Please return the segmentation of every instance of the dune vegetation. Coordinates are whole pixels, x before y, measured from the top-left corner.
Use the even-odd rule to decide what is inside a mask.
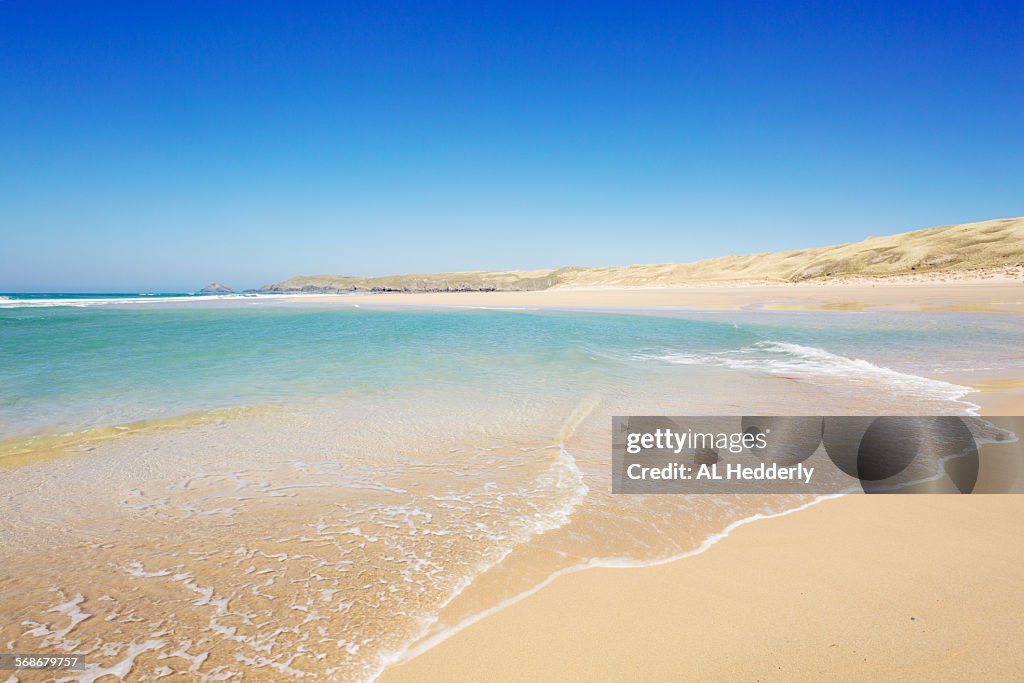
[[[919,274],[980,270],[1020,265],[1024,260],[1024,218],[1018,217],[930,228],[895,235],[867,238],[861,242],[781,252],[726,256],[692,262],[603,267],[567,267],[543,270],[490,272],[482,271],[361,277],[338,275],[300,276],[262,287],[262,291],[287,292],[416,291],[528,291],[558,288],[633,287],[666,287],[719,282],[786,282],[819,281],[852,277],[881,278]]]

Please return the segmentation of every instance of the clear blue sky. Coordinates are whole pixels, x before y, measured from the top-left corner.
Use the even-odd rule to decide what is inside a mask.
[[[825,3],[595,3],[429,3],[95,2],[0,1],[0,291],[178,291],[195,289],[211,279],[249,288],[297,274],[369,274],[682,261],[717,255],[829,244],[927,226],[1024,214],[1024,2]]]

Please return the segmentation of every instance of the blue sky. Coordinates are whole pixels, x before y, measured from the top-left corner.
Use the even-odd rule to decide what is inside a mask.
[[[830,244],[928,226],[1024,214],[1024,3],[954,3],[661,3],[364,3],[82,3],[0,0],[0,291],[192,291],[211,279],[249,288],[301,273],[371,274],[684,261],[726,254]]]

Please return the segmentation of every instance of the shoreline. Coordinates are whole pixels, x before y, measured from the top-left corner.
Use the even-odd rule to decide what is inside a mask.
[[[846,581],[862,581],[868,575],[876,585],[886,585],[893,577],[878,574],[876,567],[850,578],[845,567],[823,564],[821,559],[806,557],[815,543],[833,543],[836,539],[819,539],[822,526],[838,525],[848,530],[847,541],[862,544],[862,554],[874,552],[872,531],[889,524],[892,534],[904,534],[900,527],[891,525],[893,512],[880,513],[877,504],[861,502],[817,506],[825,498],[777,512],[753,514],[726,525],[700,527],[693,540],[699,547],[668,559],[629,565],[635,572],[619,572],[621,568],[597,561],[566,567],[553,573],[522,574],[516,590],[527,590],[517,595],[509,589],[506,600],[481,601],[482,612],[454,612],[465,615],[464,620],[451,620],[452,628],[412,642],[409,651],[413,656],[383,670],[379,675],[385,680],[395,676],[479,679],[478,672],[495,668],[492,677],[523,678],[561,670],[556,655],[563,650],[579,658],[572,666],[586,678],[621,677],[641,671],[653,678],[677,677],[680,671],[705,677],[770,677],[769,673],[741,668],[713,668],[714,660],[706,660],[700,665],[710,668],[699,670],[686,669],[687,662],[665,659],[672,666],[661,670],[662,659],[652,661],[631,659],[634,652],[642,652],[646,644],[633,636],[623,638],[613,626],[621,624],[619,631],[640,633],[648,625],[690,650],[695,630],[702,641],[708,637],[698,630],[703,626],[714,632],[714,643],[734,642],[742,644],[748,638],[755,639],[776,628],[773,615],[786,612],[786,605],[771,602],[777,595],[746,592],[747,602],[729,602],[729,586],[720,582],[743,572],[759,561],[757,554],[778,546],[780,534],[802,534],[804,541],[789,544],[796,567],[785,565],[790,559],[770,555],[763,562],[774,562],[775,575],[768,572],[769,579],[778,591],[791,595],[804,586],[787,583],[803,564],[817,562],[825,577],[845,576]],[[452,303],[404,302],[411,295],[386,294],[361,297],[294,296],[275,300],[270,297],[210,300],[206,306],[229,307],[241,312],[244,306],[259,304],[274,307],[279,313],[290,307],[313,310],[323,301],[326,310],[344,310],[346,305],[395,310],[399,307],[451,309]],[[1024,403],[1018,401],[1024,390],[1024,379],[1012,377],[1012,372],[987,376],[980,371],[964,375],[943,377],[935,381],[953,382],[963,388],[974,387],[958,399],[961,403],[979,404],[984,414],[1019,414]],[[832,311],[840,313],[866,309],[862,290],[828,286],[844,298],[844,307],[829,308],[828,303],[811,295],[820,290],[803,286],[786,286],[787,290],[797,290],[803,293],[801,299],[780,300],[774,287],[760,287],[757,291],[768,295],[744,307],[750,312],[735,317],[754,316],[755,311],[774,308]],[[677,310],[648,305],[653,295],[673,299],[692,295],[692,290],[613,290],[610,295],[631,304],[639,300],[643,306],[608,306],[609,290],[573,290],[572,295],[605,304],[599,309],[581,305],[577,310],[658,315],[670,315]],[[898,552],[918,551],[903,559],[896,583],[911,575],[927,575],[943,558],[940,548],[915,546],[904,538],[892,548]],[[959,313],[968,310],[983,313],[1001,313],[1013,311],[993,310],[993,306],[1004,306],[1010,296],[1020,296],[1016,290],[1006,293],[1006,284],[978,283],[974,303],[954,309]],[[905,284],[894,306],[919,305],[925,301],[934,306],[938,297],[932,296],[936,291],[947,292],[948,284],[918,285]],[[963,501],[932,503],[942,509],[941,518],[953,515],[975,526],[979,505],[1006,506],[1012,503],[974,503],[967,499]],[[673,599],[683,612],[703,618],[701,622],[685,621],[688,631],[681,631],[674,610],[649,602],[643,594],[632,594],[638,582],[665,597],[669,605]],[[921,519],[920,503],[904,501],[895,515],[911,518],[912,524],[923,524],[928,536],[941,536],[948,531],[946,522],[928,527],[929,519]],[[560,634],[586,632],[590,641],[604,644],[596,651],[572,650],[581,643],[558,641]],[[719,623],[723,619],[732,619],[731,623],[752,621],[759,621],[754,633],[733,634]],[[718,557],[722,547],[730,548],[726,554],[733,559],[712,561],[717,568],[708,575],[702,574],[708,556]],[[813,584],[820,597],[814,604],[831,604],[829,593],[835,586]],[[821,678],[822,671],[786,670],[788,678]],[[947,539],[956,548],[969,546],[974,538],[965,530],[962,535]],[[879,625],[866,618],[854,624],[858,630],[872,634]],[[716,593],[694,597],[691,585],[716,587]],[[552,310],[564,309],[548,295],[537,308]],[[763,657],[777,654],[777,644],[761,642]],[[958,589],[956,585],[931,584],[937,592],[952,593]],[[713,296],[733,296],[738,289],[731,288],[712,291]],[[521,643],[534,649],[508,651],[507,642]],[[629,599],[609,604],[605,595],[629,595]],[[517,631],[520,620],[533,624],[527,635]],[[1011,507],[1002,519],[1011,520],[1024,509]],[[1017,545],[990,544],[1002,551],[1017,552]],[[576,595],[568,605],[557,602],[567,591]],[[546,669],[528,669],[534,660],[547,662]],[[494,596],[485,585],[473,598]],[[434,294],[437,301],[449,301],[457,294]],[[563,624],[558,633],[552,634],[544,630],[551,624]],[[813,639],[818,633],[803,634],[801,625],[797,630],[803,640]],[[806,522],[804,514],[794,515],[798,511],[826,521]],[[879,310],[939,310],[932,308],[883,308]],[[970,570],[967,577],[959,576],[962,581],[978,580]],[[917,584],[899,585],[900,590],[918,589]],[[991,582],[1000,580],[997,575],[985,575],[982,579]],[[1016,325],[1016,320],[1003,319],[998,325]],[[987,524],[1001,534],[1006,531],[1004,526]],[[679,559],[690,559],[699,565],[695,570],[690,563],[681,563]],[[970,324],[970,319],[954,316],[959,324]],[[857,295],[859,310],[848,306]],[[794,619],[803,619],[803,612],[790,612]],[[484,297],[511,293],[475,293]],[[752,521],[770,521],[770,525],[752,525]],[[874,598],[870,595],[859,595],[862,603]],[[952,287],[952,293],[962,295],[962,287]],[[842,506],[839,514],[829,511],[836,505]],[[751,532],[747,527],[766,529],[762,532]],[[654,576],[649,573],[663,570],[669,573]],[[816,653],[808,651],[800,656],[814,657]],[[510,626],[508,613],[517,615]],[[638,613],[634,609],[635,604],[645,606]],[[478,656],[487,658],[482,663],[473,659]],[[547,291],[521,294],[552,294]],[[706,384],[721,390],[721,384]],[[833,554],[840,553],[843,547],[833,549]],[[928,320],[928,312],[917,314]],[[611,654],[617,654],[614,661],[607,660]],[[168,303],[172,310],[180,304]],[[812,320],[829,316],[809,316]],[[595,572],[581,572],[589,567]],[[874,318],[864,321],[873,325]],[[627,651],[615,650],[622,645]],[[733,539],[724,544],[719,541]]]
[[[224,306],[273,305],[302,307],[330,305],[373,308],[413,307],[420,308],[549,309],[666,312],[676,310],[754,310],[855,312],[876,311],[961,312],[1024,314],[1024,278],[1002,272],[985,275],[969,273],[936,273],[878,278],[846,277],[800,282],[750,281],[709,281],[670,285],[567,287],[514,291],[357,291],[340,293],[280,292],[102,299],[84,295],[80,298],[5,300],[0,308],[35,308],[67,306],[81,308],[129,308],[159,306]]]
[[[829,494],[819,496],[798,506],[774,513],[757,513],[730,523],[726,528],[709,536],[696,548],[664,559],[648,561],[618,562],[596,559],[585,565],[568,567],[552,574],[539,584],[524,592],[503,601],[433,636],[415,641],[406,649],[396,655],[374,681],[391,671],[393,667],[400,666],[423,655],[481,621],[517,604],[543,590],[554,582],[566,577],[590,570],[620,570],[643,569],[668,565],[701,555],[729,537],[736,529],[759,521],[775,519],[797,513],[829,500],[842,497],[846,494]]]
[[[375,680],[522,680],[571,669],[574,679],[615,680],[641,672],[649,680],[672,680],[695,677],[719,679],[818,680],[840,669],[864,677],[898,674],[910,680],[934,680],[936,676],[979,676],[988,680],[1003,679],[1024,667],[1024,653],[1000,646],[1024,635],[1024,628],[1011,617],[1024,607],[1024,587],[1010,585],[1006,591],[970,591],[964,586],[1002,584],[1024,553],[1024,541],[1016,533],[1013,520],[1024,511],[1024,497],[1014,494],[965,497],[945,495],[871,496],[845,495],[824,496],[780,513],[755,515],[735,522],[683,555],[637,566],[592,565],[559,571],[535,587],[425,641],[413,644]],[[973,392],[983,415],[1024,414],[1024,396],[1018,380],[1007,380]],[[876,552],[884,545],[887,560],[866,569],[855,559]],[[970,651],[956,646],[962,637],[988,646]],[[991,555],[986,563],[970,563],[971,552]],[[947,569],[957,548],[955,571],[934,572],[937,563]],[[1024,492],[1020,466],[1012,464],[1018,475],[1014,491]],[[752,566],[759,566],[754,585],[745,584]],[[971,604],[965,594],[992,604]],[[820,618],[832,610],[835,618]],[[880,539],[878,529],[890,532]]]
[[[993,680],[1010,678],[1024,662],[1024,654],[1005,645],[1018,639],[1022,629],[1013,617],[1024,603],[1024,590],[973,590],[1002,583],[1024,545],[997,524],[1024,509],[1018,496],[979,496],[970,501],[952,496],[846,496],[793,514],[745,525],[703,553],[677,561],[627,570],[605,567],[556,576],[550,583],[457,632],[416,657],[388,668],[377,680],[523,680],[572,669],[574,679],[615,680],[641,672],[650,681],[698,677],[716,679],[820,680],[841,669],[859,677],[885,676],[919,680],[963,676]],[[936,558],[950,559],[946,543],[959,540],[966,555],[988,551],[995,566],[980,569],[962,557],[938,577],[929,577]],[[856,571],[856,560],[880,546],[894,572],[889,576],[880,568]],[[881,544],[864,526],[889,534]],[[960,643],[965,640],[976,647],[968,653]],[[992,543],[1001,544],[1001,552],[991,553]],[[978,602],[964,599],[964,591]]]
[[[684,287],[600,288],[568,288],[527,291],[458,292],[404,292],[358,293],[340,295],[320,294],[290,297],[282,302],[288,305],[331,304],[366,307],[422,307],[582,309],[645,309],[656,312],[674,309],[719,310],[780,310],[854,312],[875,311],[962,312],[1024,314],[1024,282],[1014,277],[952,281],[942,279],[899,281],[771,284],[709,284]]]

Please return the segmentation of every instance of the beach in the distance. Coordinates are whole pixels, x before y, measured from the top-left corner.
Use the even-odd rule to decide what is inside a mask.
[[[354,292],[342,296],[318,295],[309,299],[349,305],[420,306],[519,308],[594,308],[648,310],[681,309],[735,310],[746,309],[862,312],[866,310],[1015,313],[1024,312],[1024,276],[1024,272],[983,278],[934,276],[921,278],[843,279],[836,282],[790,283],[710,283],[682,286],[618,288],[613,287],[565,288],[535,291],[505,292],[388,292],[383,294]]]

